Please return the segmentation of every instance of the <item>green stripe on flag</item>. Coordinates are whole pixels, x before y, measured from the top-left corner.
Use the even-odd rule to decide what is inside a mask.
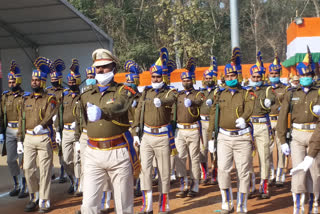
[[[283,66],[286,67],[295,66],[297,63],[302,62],[306,54],[307,53],[298,53],[296,54],[283,62],[282,63]],[[320,59],[320,53],[312,53],[312,58],[314,63],[318,63]]]

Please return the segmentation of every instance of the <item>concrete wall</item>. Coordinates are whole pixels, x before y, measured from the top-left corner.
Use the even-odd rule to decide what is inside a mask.
[[[66,77],[69,71],[69,68],[71,64],[71,60],[74,58],[78,59],[80,64],[80,72],[83,81],[85,78],[85,69],[92,65],[92,61],[91,54],[95,49],[102,48],[98,42],[96,43],[72,44],[68,45],[46,46],[42,46],[38,48],[39,56],[47,57],[53,61],[56,59],[60,58],[65,61],[66,68],[63,74],[63,81],[66,82]],[[24,90],[29,91],[31,90],[30,84],[32,71],[35,68],[29,59],[22,49],[0,49],[0,58],[2,65],[2,90],[8,90],[7,81],[7,76],[10,66],[11,60],[15,60],[19,66],[22,72],[22,86]],[[35,59],[35,53],[30,49],[26,49],[33,59]],[[50,82],[50,77],[48,76],[47,82],[47,86],[51,85]],[[104,47],[108,47],[106,43]]]

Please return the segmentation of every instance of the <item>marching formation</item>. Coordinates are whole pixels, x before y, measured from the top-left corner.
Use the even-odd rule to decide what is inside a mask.
[[[127,73],[125,83],[118,83],[113,80],[120,66],[119,60],[109,50],[97,49],[92,54],[93,66],[86,69],[86,85],[80,89],[81,82],[80,67],[77,59],[73,59],[66,78],[68,89],[62,86],[65,63],[61,58],[54,61],[41,57],[35,59],[31,83],[32,92],[25,92],[21,87],[22,75],[17,63],[12,60],[8,80],[8,86],[10,90],[3,92],[1,100],[0,123],[0,142],[5,145],[1,155],[7,155],[7,163],[15,185],[9,195],[13,197],[24,198],[29,196],[30,200],[26,205],[24,211],[31,212],[38,210],[42,212],[50,211],[51,180],[56,177],[53,171],[53,154],[59,155],[60,171],[59,183],[70,182],[67,193],[79,197],[83,196],[81,209],[75,213],[87,214],[108,213],[111,199],[114,200],[116,213],[133,214],[134,196],[141,197],[142,205],[138,214],[153,214],[153,185],[157,183],[159,192],[159,208],[155,212],[165,214],[170,212],[170,183],[177,180],[181,188],[176,194],[176,198],[197,197],[199,193],[199,185],[219,185],[221,196],[221,213],[247,213],[247,201],[255,195],[265,200],[271,197],[269,185],[283,186],[288,169],[288,160],[292,160],[292,174],[291,189],[293,200],[294,214],[317,213],[320,187],[320,128],[318,119],[320,115],[320,90],[317,83],[314,79],[316,67],[308,47],[304,60],[296,65],[297,76],[293,77],[288,85],[280,81],[282,69],[279,57],[275,54],[274,60],[268,70],[264,67],[261,52],[257,52],[257,63],[250,68],[250,77],[247,82],[242,78],[241,55],[239,48],[234,48],[230,64],[226,65],[219,85],[217,61],[215,57],[211,57],[210,68],[203,73],[203,88],[198,90],[194,88],[196,63],[194,58],[189,58],[181,75],[183,90],[179,91],[170,85],[171,74],[176,68],[175,62],[170,59],[167,48],[162,48],[158,59],[150,68],[151,86],[146,86],[141,93],[138,89],[141,69],[133,60],[128,60],[123,67]],[[255,189],[256,179],[253,167],[253,158],[257,154],[259,158],[260,168],[260,181],[259,190]],[[234,205],[231,174],[234,162],[237,173],[237,199]],[[277,166],[273,165],[273,152],[276,146]],[[50,74],[51,86],[46,88],[46,81]],[[39,167],[40,176],[36,175]]]

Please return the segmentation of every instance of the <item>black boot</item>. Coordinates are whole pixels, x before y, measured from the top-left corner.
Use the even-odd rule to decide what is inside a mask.
[[[34,202],[35,201],[29,201],[24,210],[26,212],[32,212],[36,211],[38,205],[38,201]]]

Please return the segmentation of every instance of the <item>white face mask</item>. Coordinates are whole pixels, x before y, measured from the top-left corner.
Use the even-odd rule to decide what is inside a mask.
[[[159,83],[152,83],[152,88],[155,89],[159,89],[163,87],[164,83],[163,81]]]
[[[114,77],[114,73],[112,72],[115,70],[113,70],[107,73],[100,74],[96,74],[95,78],[99,84],[104,86],[111,82],[111,81]]]

